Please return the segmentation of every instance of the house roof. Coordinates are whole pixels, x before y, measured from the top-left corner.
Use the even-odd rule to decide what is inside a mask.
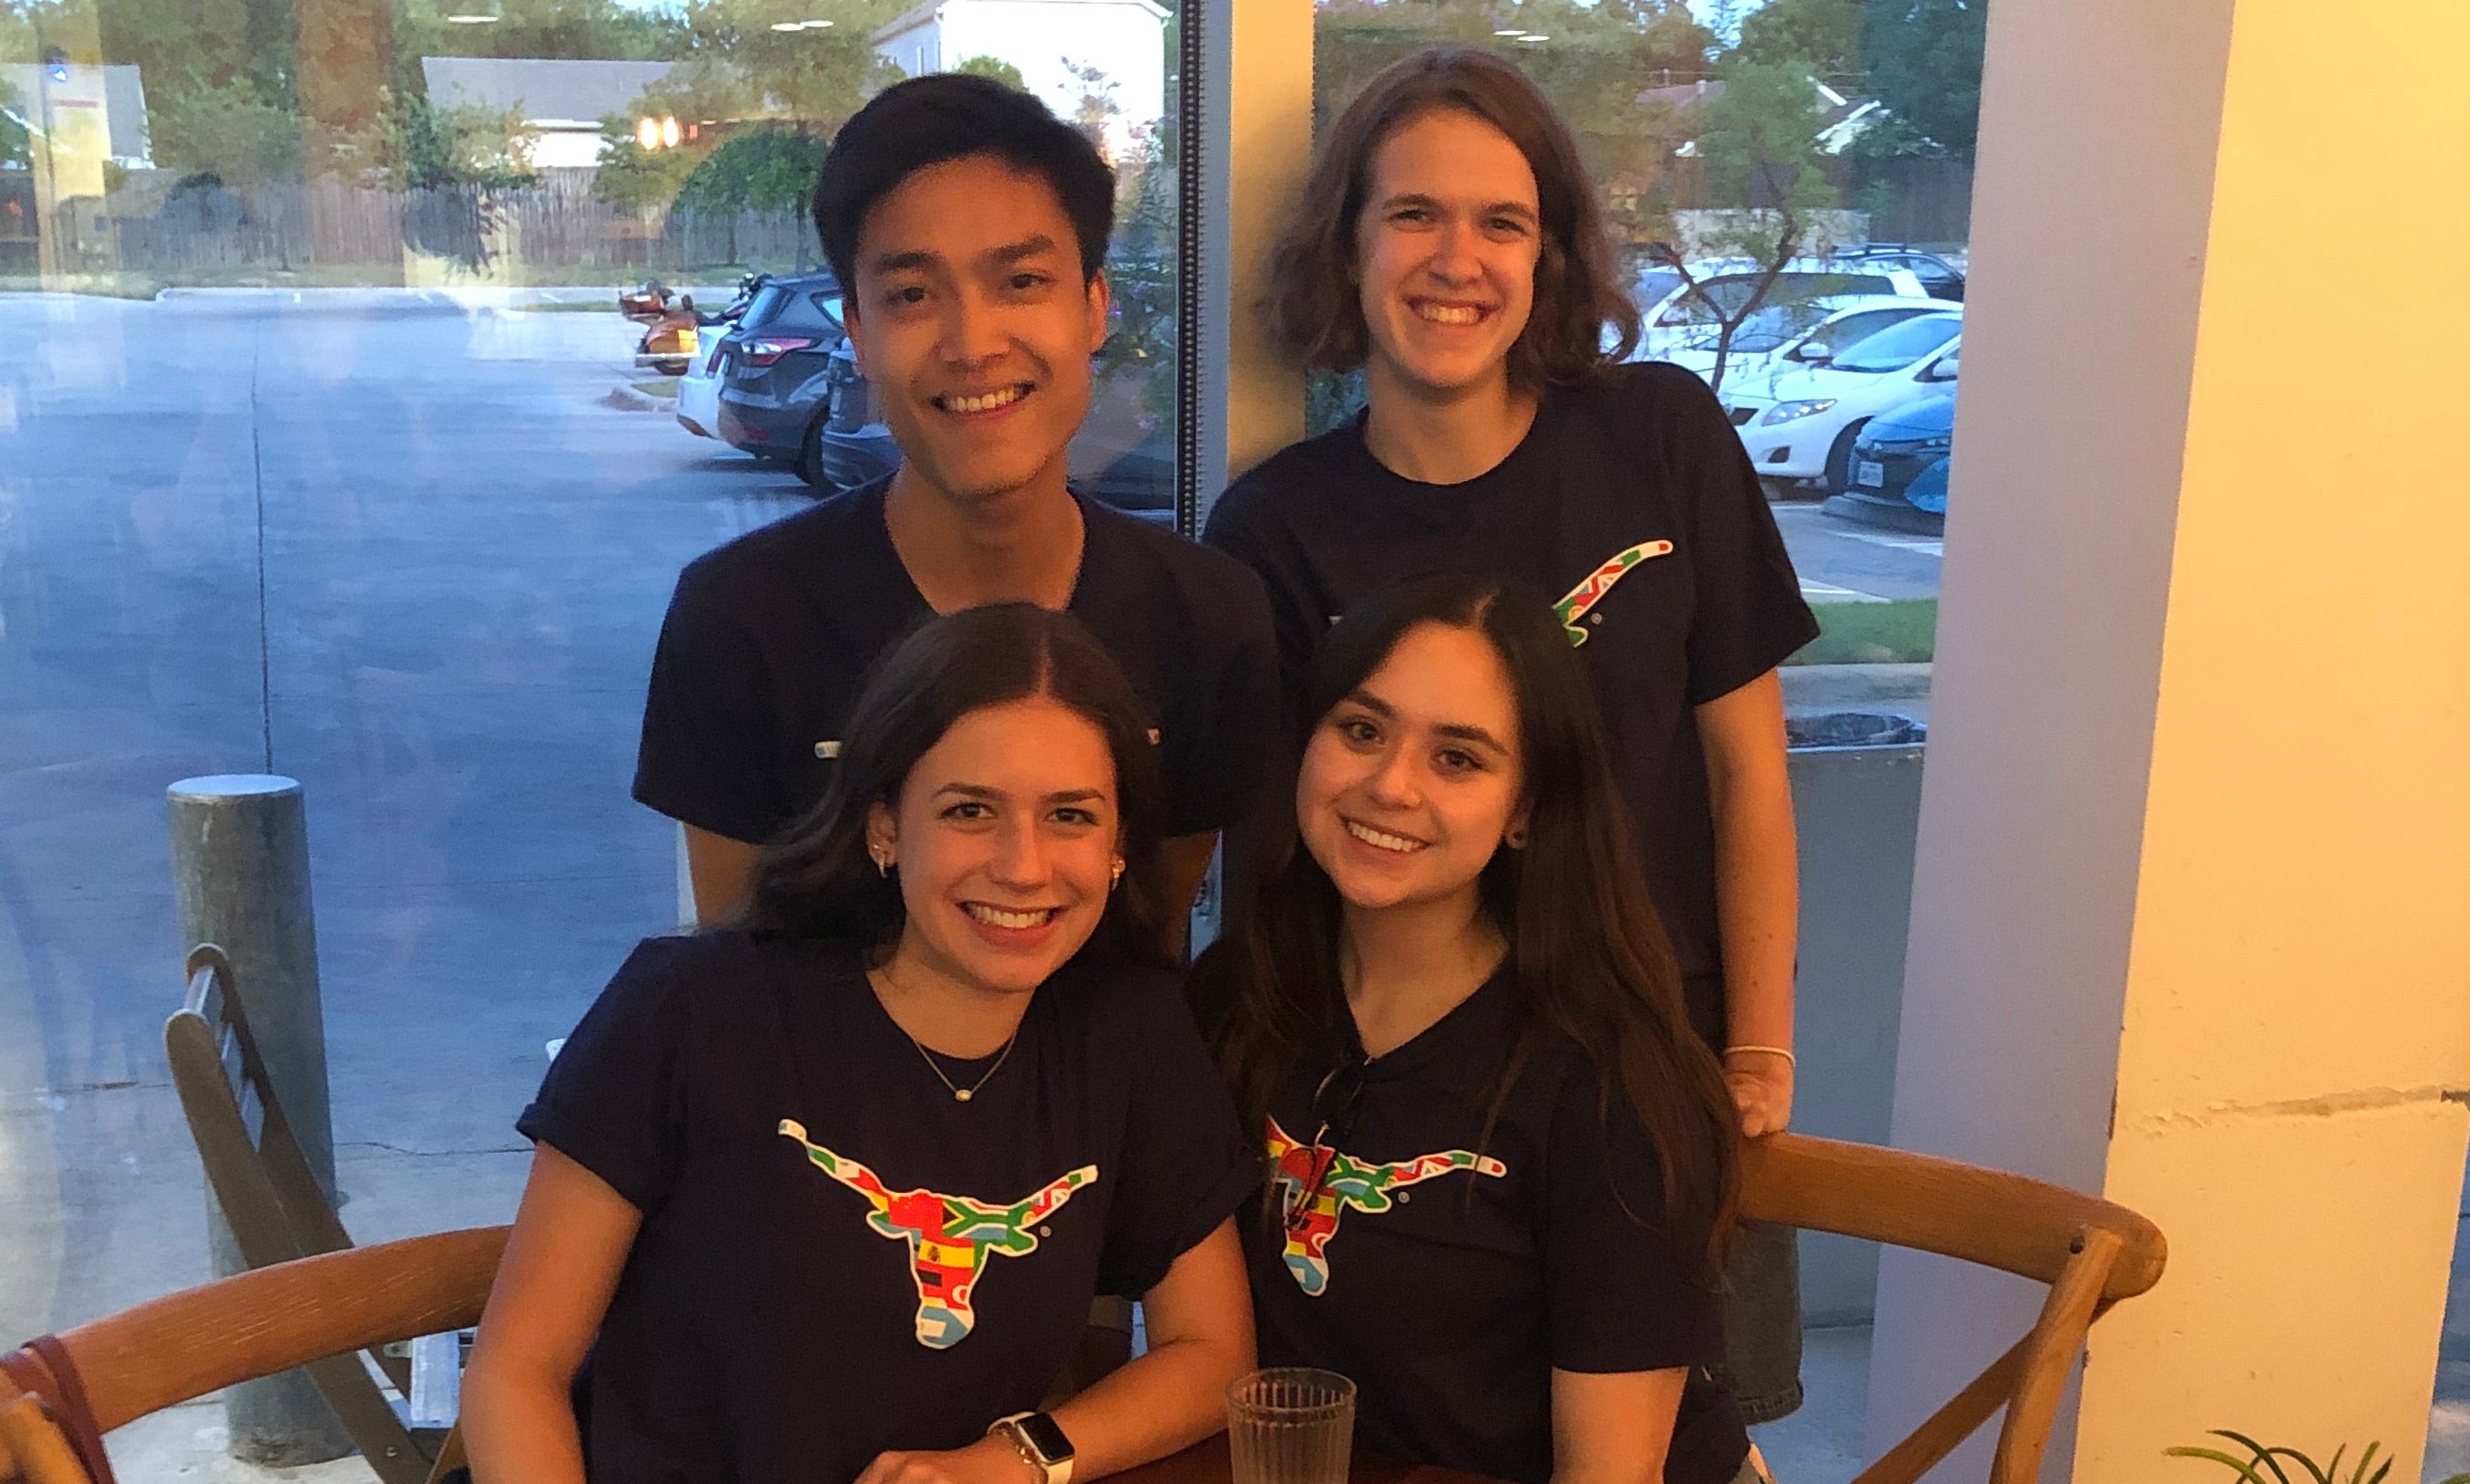
[[[664,61],[424,57],[420,61],[431,102],[438,105],[472,104],[501,111],[520,105],[526,122],[595,126],[604,115],[627,115],[645,87],[663,81],[676,64]]]
[[[1117,6],[1129,3],[1153,13],[1153,18],[1164,19],[1169,13],[1166,8],[1153,0],[922,0],[875,32],[872,39],[878,44],[937,19],[942,11],[954,4],[997,5],[1019,3],[1039,3],[1044,4],[1074,3]]]

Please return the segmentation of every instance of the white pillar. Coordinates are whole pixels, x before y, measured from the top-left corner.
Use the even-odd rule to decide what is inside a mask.
[[[2095,1329],[2079,1413],[2062,1416],[2046,1477],[2202,1482],[2209,1466],[2159,1454],[2225,1426],[2319,1454],[2380,1441],[2417,1477],[2463,1165],[2470,1073],[2470,506],[2454,423],[2470,313],[2453,267],[2470,248],[2470,13],[2455,0],[2387,0],[2328,10],[2310,0],[2001,0],[1990,15],[1961,415],[1898,1074],[1894,1142],[2097,1190],[2154,1217],[2172,1242],[2169,1274]],[[1891,1252],[1882,1266],[1871,1394],[1872,1449],[1908,1429],[2028,1325],[2037,1291],[1936,1260]],[[1935,1476],[1980,1478],[1987,1451],[1976,1448]]]
[[[1269,253],[1309,167],[1313,136],[1313,0],[1208,0],[1188,9],[1203,25],[1201,238],[1202,359],[1198,406],[1200,421],[1200,499],[1203,515],[1231,477],[1303,435],[1303,379],[1271,354],[1257,308],[1266,287]]]

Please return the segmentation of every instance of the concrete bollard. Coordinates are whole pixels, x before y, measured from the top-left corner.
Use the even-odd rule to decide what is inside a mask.
[[[333,1140],[302,789],[291,778],[260,774],[190,777],[169,787],[168,809],[176,901],[183,949],[204,941],[218,943],[229,957],[270,1082],[308,1161],[331,1202],[336,1198]],[[231,1388],[224,1393],[230,1452],[259,1466],[295,1466],[343,1457],[355,1447],[304,1371],[294,1371]],[[209,1248],[218,1277],[247,1269],[210,1188],[206,1199]]]

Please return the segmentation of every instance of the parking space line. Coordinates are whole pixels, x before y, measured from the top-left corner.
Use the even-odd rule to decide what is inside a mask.
[[[1835,603],[1857,602],[1882,603],[1890,600],[1880,595],[1823,583],[1803,577],[1800,582],[1801,594],[1809,603]]]
[[[1901,536],[1881,532],[1859,530],[1846,530],[1839,533],[1853,539],[1894,549],[1911,551],[1936,556],[1943,556],[1944,540],[1940,539]]]

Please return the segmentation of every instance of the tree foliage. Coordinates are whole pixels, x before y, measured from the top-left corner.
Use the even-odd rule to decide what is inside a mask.
[[[674,197],[674,208],[714,215],[743,212],[803,211],[809,203],[827,148],[823,138],[784,126],[765,126],[733,135],[696,165]]]
[[[438,56],[660,60],[682,58],[691,47],[685,18],[667,10],[638,9],[616,0],[498,0],[499,20],[489,25],[461,25],[446,22],[445,13],[459,12],[463,5],[443,0],[403,0],[399,24],[410,56]]]
[[[1740,21],[1738,42],[1731,57],[1745,62],[1800,66],[1826,81],[1848,81],[1860,71],[1860,32],[1864,15],[1857,0],[1772,0]]]
[[[637,141],[634,121],[620,114],[602,119],[599,164],[592,181],[593,197],[615,206],[634,210],[665,208],[711,150],[692,147],[646,150]]]
[[[1899,154],[1943,155],[1969,163],[1973,157],[1977,129],[1988,0],[1865,0],[1861,15],[1860,47],[1868,92],[1881,103],[1888,119],[1860,139],[1855,149],[1872,157]]]
[[[1025,80],[1018,68],[1009,61],[991,56],[976,55],[963,59],[950,70],[958,74],[986,78],[1017,90],[1026,90]]]

